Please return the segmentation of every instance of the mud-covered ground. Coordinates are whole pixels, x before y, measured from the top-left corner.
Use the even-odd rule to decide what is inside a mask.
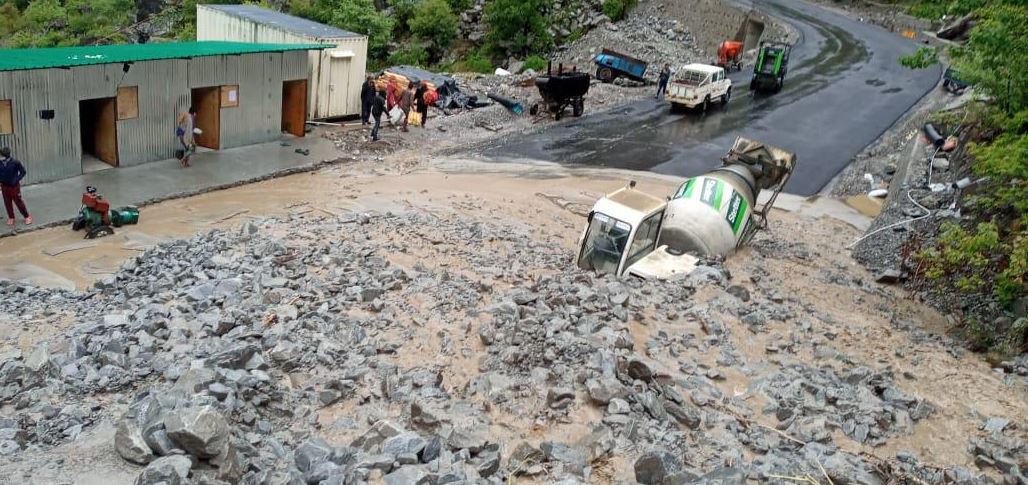
[[[572,263],[584,212],[596,197],[627,182],[620,172],[574,172],[549,165],[499,166],[452,160],[412,165],[386,155],[381,162],[361,162],[152,206],[144,211],[143,224],[47,263],[40,250],[74,240],[60,228],[13,238],[20,246],[2,260],[47,266],[84,290],[57,293],[3,285],[0,438],[9,440],[0,464],[5,483],[132,483],[144,468],[121,457],[145,462],[165,452],[139,483],[173,476],[176,452],[192,458],[189,481],[271,483],[288,476],[407,483],[455,478],[496,482],[515,475],[532,482],[650,480],[655,474],[745,476],[757,482],[783,482],[773,476],[830,476],[835,483],[885,483],[886,477],[910,474],[932,484],[947,476],[1001,477],[998,466],[1024,462],[1025,377],[999,373],[946,337],[946,318],[877,283],[839,248],[859,232],[837,219],[776,211],[771,230],[723,265],[714,263],[689,280],[661,284],[598,278],[575,269]],[[179,423],[199,409],[225,428],[207,452]],[[638,176],[640,187],[657,195],[671,191],[674,182]],[[167,437],[170,451],[131,438],[134,429]]]

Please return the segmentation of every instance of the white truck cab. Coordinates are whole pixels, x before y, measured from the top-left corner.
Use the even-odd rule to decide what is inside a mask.
[[[673,255],[667,253],[666,246],[656,247],[667,205],[666,201],[635,189],[634,182],[627,187],[618,190],[597,201],[588,217],[588,225],[582,237],[577,264],[581,268],[604,274],[632,274],[646,279],[655,278],[665,279],[677,273],[690,273],[699,259],[689,254]]]
[[[706,111],[712,101],[718,101],[724,106],[729,102],[731,95],[731,81],[727,76],[725,70],[721,67],[703,64],[694,63],[685,66],[675,74],[675,78],[668,85],[665,94],[665,99],[670,102],[673,108],[695,108],[699,106],[702,111]]]

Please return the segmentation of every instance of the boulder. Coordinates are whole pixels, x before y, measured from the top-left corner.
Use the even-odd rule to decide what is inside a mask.
[[[404,454],[418,454],[426,447],[427,443],[423,438],[416,433],[410,432],[406,432],[386,439],[382,444],[382,452],[396,456]]]
[[[184,408],[171,412],[165,420],[166,430],[169,438],[178,446],[197,457],[205,459],[217,456],[224,448],[225,443],[229,435],[229,430],[226,420],[219,412],[208,406]]]
[[[187,457],[180,455],[174,455],[175,456],[161,457],[151,462],[140,474],[135,481],[135,485],[189,485],[190,481],[188,477],[193,462]]]
[[[644,485],[655,485],[663,483],[665,479],[676,473],[680,467],[677,461],[673,455],[666,451],[650,451],[640,456],[634,464],[635,480]]]
[[[118,454],[125,460],[138,465],[145,465],[153,461],[155,457],[153,452],[146,442],[143,436],[142,430],[134,420],[129,418],[124,418],[118,423],[114,437],[114,447]]]

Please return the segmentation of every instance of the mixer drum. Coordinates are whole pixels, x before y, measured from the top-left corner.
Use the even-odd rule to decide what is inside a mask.
[[[756,196],[754,177],[744,167],[725,167],[686,181],[668,203],[658,245],[667,245],[670,250],[677,253],[690,253],[701,256],[727,256],[733,253],[739,244],[751,217]]]

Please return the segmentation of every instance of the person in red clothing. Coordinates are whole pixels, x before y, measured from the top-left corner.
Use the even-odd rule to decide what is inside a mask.
[[[21,196],[20,182],[27,173],[22,163],[11,156],[11,150],[7,147],[0,147],[0,188],[8,217],[7,226],[14,226],[15,222],[14,204],[16,205],[23,217],[26,225],[32,224],[32,219]]]

